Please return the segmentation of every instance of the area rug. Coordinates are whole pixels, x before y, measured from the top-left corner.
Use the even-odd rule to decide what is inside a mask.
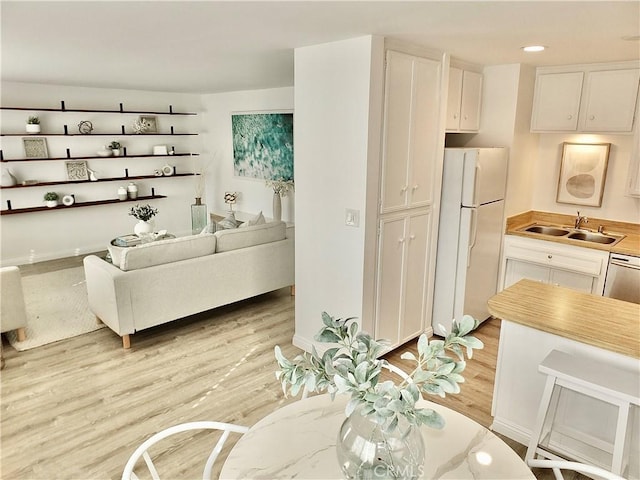
[[[16,350],[22,351],[76,336],[106,327],[104,324],[97,324],[95,317],[88,308],[86,285],[83,267],[74,267],[35,275],[23,276],[22,281],[27,313],[26,340],[18,343],[15,332],[6,333],[9,341]]]

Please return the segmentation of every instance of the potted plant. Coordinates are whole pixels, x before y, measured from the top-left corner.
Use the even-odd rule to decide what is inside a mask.
[[[113,156],[119,156],[120,154],[121,144],[117,141],[113,141],[109,144],[108,148],[111,149]]]
[[[144,205],[137,204],[131,208],[129,214],[138,220],[138,222],[134,227],[134,233],[139,236],[146,234],[154,233],[153,225],[150,221],[159,211],[155,208],[148,204]]]
[[[286,179],[283,178],[279,179],[266,180],[266,185],[272,188],[274,193],[273,196],[273,221],[280,221],[281,219],[282,210],[281,197],[286,197],[289,191],[294,189],[294,183],[292,179]]]
[[[35,134],[40,133],[40,122],[39,117],[34,115],[35,116],[29,116],[27,121],[26,128],[26,132],[31,134]]]
[[[58,201],[59,195],[55,192],[47,192],[44,196],[44,200],[47,207],[52,208],[57,206],[58,205]]]

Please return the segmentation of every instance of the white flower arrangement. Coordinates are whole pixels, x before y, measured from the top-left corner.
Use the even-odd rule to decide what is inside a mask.
[[[147,130],[147,126],[143,120],[141,119],[137,119],[133,121],[132,128],[134,133],[137,134],[142,134],[146,132]]]
[[[373,339],[369,334],[358,331],[358,325],[353,318],[335,319],[323,311],[322,316],[324,326],[315,337],[315,341],[336,344],[321,356],[313,348],[311,353],[300,354],[290,361],[284,357],[279,347],[275,346],[275,356],[281,370],[276,372],[276,378],[280,380],[285,394],[297,395],[304,387],[309,393],[327,391],[333,397],[338,393],[352,395],[345,410],[348,417],[357,409],[362,415],[369,416],[387,431],[393,431],[398,424],[399,416],[403,416],[411,424],[418,426],[423,424],[433,428],[441,428],[445,425],[442,416],[432,409],[416,408],[416,404],[421,397],[421,392],[445,397],[446,393],[457,393],[461,390],[458,384],[464,382],[461,372],[465,369],[464,350],[470,359],[473,349],[483,349],[483,342],[468,334],[480,324],[473,317],[465,315],[459,323],[454,320],[451,332],[444,340],[434,339],[429,341],[424,333],[417,342],[418,357],[407,351],[400,358],[416,363],[413,371],[398,384],[390,381],[379,382],[380,373],[387,360],[377,358],[383,351],[385,342]],[[446,352],[453,352],[456,356],[450,357]]]
[[[266,185],[272,188],[275,193],[283,197],[287,196],[287,195],[290,190],[294,190],[294,181],[291,179],[287,179],[282,178],[280,179],[266,180]]]
[[[139,220],[148,221],[158,213],[158,210],[150,205],[149,204],[143,205],[136,204],[135,206],[131,207],[129,214],[130,215]]]

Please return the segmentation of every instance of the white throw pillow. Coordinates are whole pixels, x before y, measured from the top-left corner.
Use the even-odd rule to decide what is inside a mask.
[[[241,223],[240,227],[245,227],[249,226],[265,224],[266,222],[265,218],[261,210],[258,214],[253,217],[242,224]]]
[[[230,212],[224,219],[220,221],[217,225],[223,229],[234,229],[238,227],[238,223],[233,212]]]
[[[201,234],[211,234],[215,233],[216,229],[216,223],[211,221],[209,221],[205,227],[204,227],[200,233]]]

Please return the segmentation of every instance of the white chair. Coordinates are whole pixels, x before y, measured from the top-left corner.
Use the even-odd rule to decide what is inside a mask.
[[[181,424],[168,428],[153,435],[139,446],[131,456],[125,466],[122,476],[122,480],[137,480],[139,477],[135,474],[134,469],[140,457],[144,458],[148,470],[154,480],[159,480],[160,477],[148,451],[151,446],[170,436],[183,432],[195,430],[217,430],[222,432],[222,433],[206,461],[203,472],[202,480],[210,480],[214,463],[221,451],[230,433],[245,434],[250,428],[242,426],[227,423],[208,421],[199,421]]]
[[[601,478],[607,480],[625,480],[623,477],[604,469],[594,466],[576,462],[552,460],[540,459],[530,459],[527,463],[529,467],[536,468],[543,468],[552,469],[556,480],[564,480],[561,470],[568,470],[586,474],[590,476],[593,475],[597,478]]]

